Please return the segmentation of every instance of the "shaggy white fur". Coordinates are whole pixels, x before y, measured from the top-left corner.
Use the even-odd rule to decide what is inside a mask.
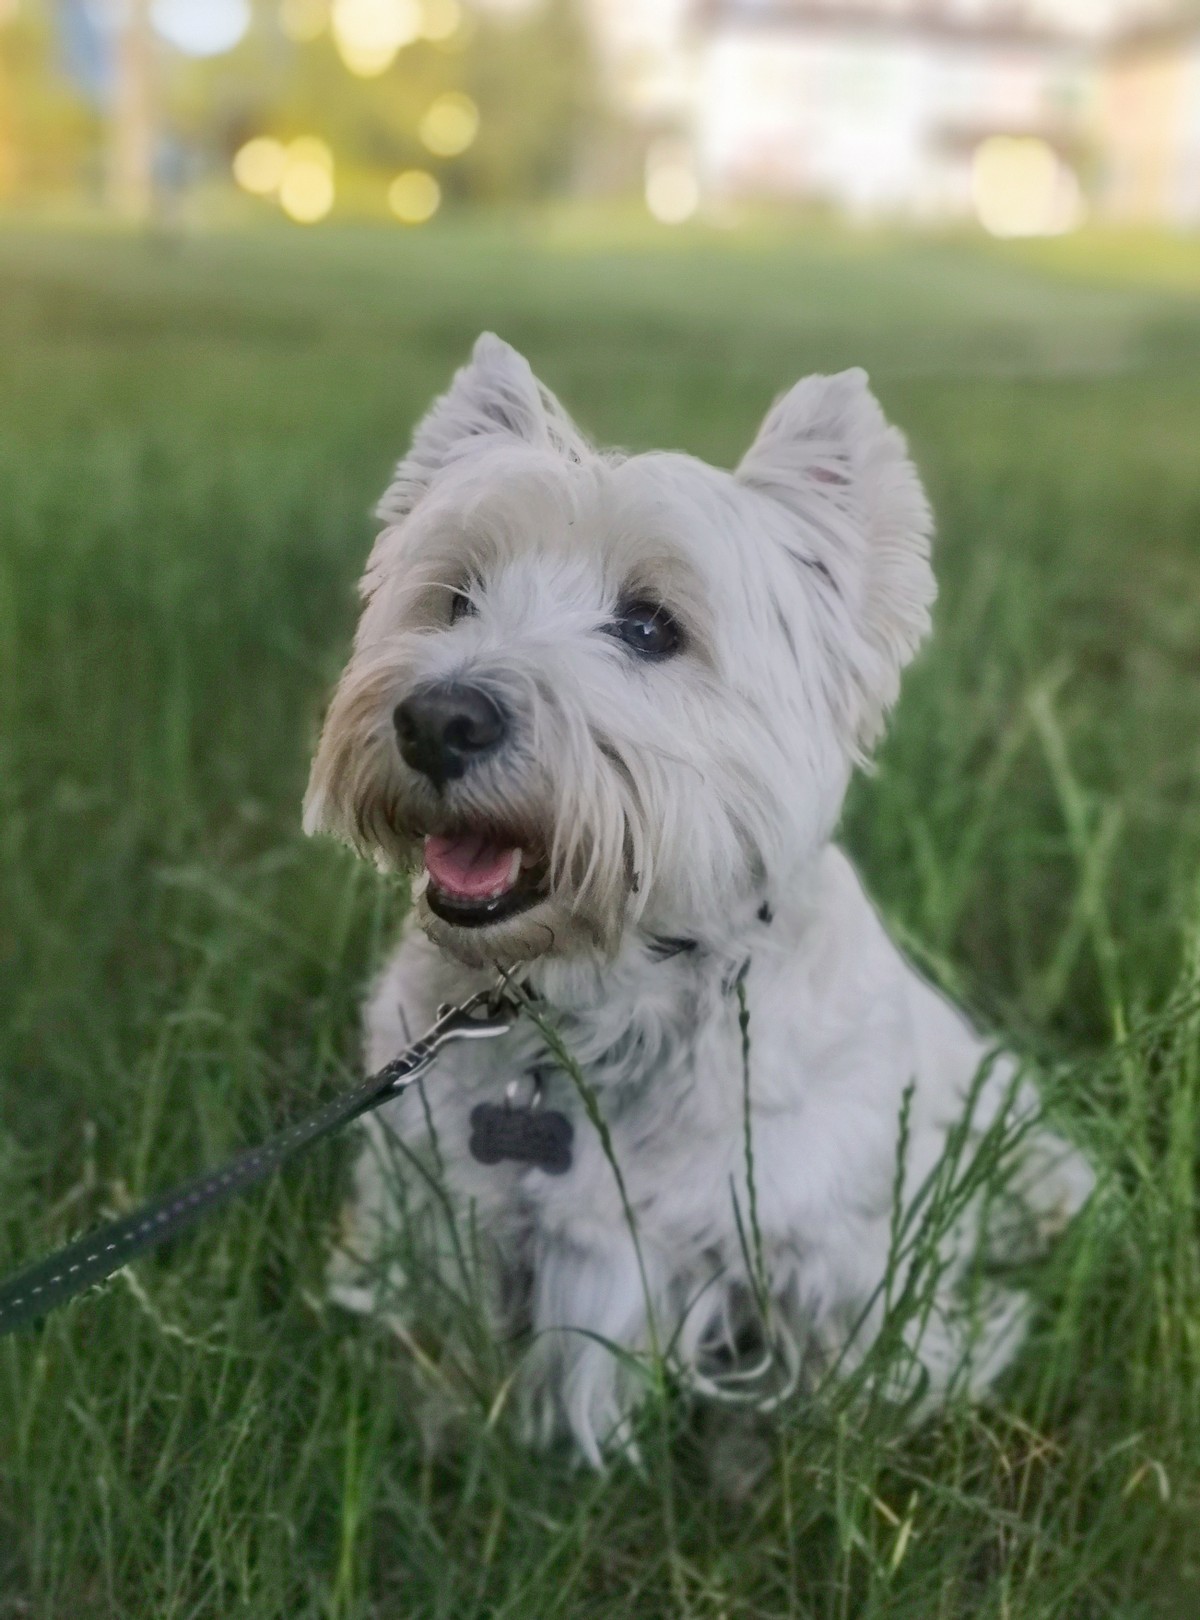
[[[417,915],[369,1001],[366,1060],[379,1067],[453,1001],[517,962],[599,1105],[610,1134],[611,1158],[576,1086],[528,1020],[499,1042],[453,1049],[417,1097],[399,1101],[369,1125],[333,1286],[350,1307],[403,1316],[431,1276],[446,1295],[482,1286],[498,1332],[531,1332],[518,1386],[531,1432],[542,1441],[566,1431],[592,1461],[623,1436],[642,1387],[636,1355],[657,1348],[700,1390],[733,1389],[750,1340],[765,1345],[785,1384],[856,1366],[882,1330],[887,1302],[914,1288],[912,1231],[937,1203],[944,1213],[927,1290],[903,1320],[895,1388],[925,1409],[952,1389],[983,1390],[1019,1344],[1027,1301],[973,1265],[980,1252],[1007,1257],[1057,1232],[1089,1196],[1093,1174],[1079,1154],[1038,1120],[1037,1094],[897,952],[832,836],[851,771],[877,739],[907,664],[930,626],[929,510],[901,435],[887,425],[862,372],[802,381],[777,403],[734,474],[681,455],[596,453],[515,351],[488,335],[425,420],[382,503],[353,655],[332,702],[307,795],[306,827],[340,834],[384,866],[416,868]],[[529,1085],[537,1068],[547,1106],[574,1123],[573,1165],[563,1176],[519,1162],[479,1163],[469,1148],[471,1109]],[[501,741],[433,761],[398,740],[399,706],[414,694],[467,692],[505,718]],[[519,866],[529,890],[495,915],[439,893],[433,849],[463,843]],[[945,1166],[948,1140],[961,1164],[1003,1132],[1004,1196]],[[743,1069],[742,1009],[749,1015],[750,1061]],[[647,655],[637,640],[669,626]]]

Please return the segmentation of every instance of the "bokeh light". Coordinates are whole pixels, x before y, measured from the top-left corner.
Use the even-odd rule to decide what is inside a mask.
[[[326,141],[317,136],[301,136],[290,142],[287,148],[287,160],[289,165],[298,163],[313,164],[321,167],[328,173],[332,175],[334,167],[334,160],[332,150]]]
[[[421,35],[424,39],[436,42],[443,42],[453,39],[463,26],[464,16],[459,0],[423,0],[421,11]]]
[[[700,189],[691,153],[687,146],[679,141],[667,139],[654,142],[647,153],[645,173],[645,201],[650,214],[662,224],[681,225],[696,213],[700,200]]]
[[[297,43],[309,43],[320,37],[329,25],[329,0],[281,0],[279,11],[279,26],[286,37]]]
[[[418,225],[427,222],[437,211],[441,202],[441,189],[433,175],[421,170],[410,170],[402,173],[393,180],[388,193],[388,202],[394,216],[405,225]]]
[[[470,146],[478,133],[480,118],[477,106],[469,96],[456,92],[448,92],[438,97],[429,107],[420,122],[418,133],[423,144],[435,155],[443,157],[457,156]]]
[[[273,137],[258,136],[245,143],[233,158],[233,170],[236,181],[246,192],[263,197],[277,196],[284,213],[299,224],[314,224],[325,218],[331,210],[335,201],[334,158],[329,145],[317,136],[300,136],[286,145]]]
[[[325,218],[331,210],[335,199],[334,166],[332,153],[327,143],[317,137],[308,136],[295,139],[287,146],[285,167],[279,191],[280,204],[285,214],[299,224],[314,224]]]
[[[285,214],[295,222],[303,224],[314,224],[325,218],[333,206],[335,190],[332,176],[320,165],[309,163],[288,163],[280,190],[280,203]]]
[[[238,184],[249,193],[260,196],[271,196],[279,190],[287,166],[287,150],[281,142],[271,137],[253,138],[240,148],[233,160],[233,173]]]
[[[972,171],[972,193],[979,221],[990,234],[1000,238],[1023,238],[1066,234],[1084,222],[1085,206],[1078,179],[1047,141],[1036,137],[994,136],[982,142],[975,152]]]
[[[249,28],[251,16],[248,0],[153,0],[151,18],[155,31],[170,44],[185,54],[201,58],[223,54],[239,44]]]
[[[388,70],[400,49],[420,38],[422,15],[417,0],[334,0],[331,15],[331,25],[336,45],[343,62],[350,71],[360,77],[375,77]]]

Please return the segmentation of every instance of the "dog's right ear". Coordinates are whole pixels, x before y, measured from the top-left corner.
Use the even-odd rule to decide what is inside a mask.
[[[447,393],[437,400],[417,426],[410,451],[398,465],[392,482],[375,511],[387,523],[399,523],[409,514],[441,470],[458,459],[508,441],[549,449],[571,459],[581,460],[586,448],[584,439],[553,395],[538,381],[525,358],[494,334],[484,333],[476,342],[470,362],[457,372]]]

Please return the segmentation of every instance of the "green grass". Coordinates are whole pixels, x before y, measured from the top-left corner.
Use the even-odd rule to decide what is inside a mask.
[[[403,897],[336,849],[301,840],[297,813],[317,717],[348,640],[371,503],[417,414],[485,324],[510,336],[601,438],[735,458],[774,392],[805,370],[863,363],[913,442],[940,515],[938,636],[912,674],[877,774],[854,789],[844,833],[900,938],[938,979],[1022,1047],[1066,1064],[1061,1104],[1103,1167],[1104,1193],[1041,1274],[1038,1331],[995,1406],[907,1435],[853,1410],[799,1408],[778,1424],[771,1475],[741,1508],[710,1489],[696,1420],[669,1406],[645,1477],[621,1467],[602,1480],[524,1455],[481,1411],[454,1454],[426,1457],[413,1416],[414,1375],[396,1345],[324,1307],[320,1275],[350,1146],[345,1141],[26,1337],[0,1343],[0,1617],[360,1617],[923,1620],[1194,1616],[1200,1609],[1200,1256],[1195,1205],[1200,1039],[1200,248],[1175,247],[1149,266],[1120,248],[1021,253],[870,238],[673,239],[607,247],[583,228],[546,235],[498,223],[411,236],[331,231],[140,244],[114,236],[0,233],[0,1271],[259,1136],[355,1070],[357,995],[402,915]]]

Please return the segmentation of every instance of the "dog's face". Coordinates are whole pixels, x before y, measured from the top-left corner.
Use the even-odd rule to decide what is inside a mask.
[[[875,740],[906,663],[926,630],[932,594],[928,509],[899,435],[888,428],[860,373],[806,380],[777,403],[735,475],[677,454],[622,456],[594,452],[516,352],[489,335],[423,422],[379,510],[386,523],[367,566],[355,649],[330,706],[306,801],[306,828],[335,832],[384,865],[415,868],[421,924],[441,946],[473,965],[617,948],[627,929],[716,940],[738,908],[770,899],[831,835],[852,765]]]

